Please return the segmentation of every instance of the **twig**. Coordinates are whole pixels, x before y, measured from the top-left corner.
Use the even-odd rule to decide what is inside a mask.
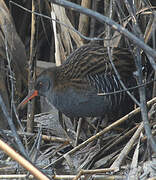
[[[79,137],[81,129],[81,125],[82,125],[83,118],[79,118],[77,129],[76,135],[76,139],[74,145],[74,147],[78,145]]]
[[[93,178],[95,180],[101,180],[99,179],[105,180],[120,179],[126,179],[126,176],[118,175],[94,175]],[[76,177],[74,176],[76,175],[55,175],[54,178],[56,180],[63,180],[61,179],[66,180],[70,180]],[[81,177],[82,180],[86,180],[86,178],[83,174]]]
[[[110,168],[104,168],[106,169],[102,169],[88,170],[82,170],[84,169],[80,170],[80,171],[76,177],[72,179],[74,180],[78,180],[82,175],[86,175],[90,174],[90,175],[102,173],[111,172],[115,170],[116,169]]]
[[[16,174],[2,175],[1,173],[0,178],[0,179],[4,180],[5,178],[5,180],[10,179],[17,179],[15,180],[20,179],[18,180],[24,179],[25,180],[26,178],[30,179],[34,179],[34,176],[33,175],[21,174]]]
[[[128,175],[128,176],[127,180],[128,179],[138,180],[139,179],[138,174],[138,170],[137,166],[138,168],[139,153],[140,145],[141,135],[140,135],[137,145],[135,149],[135,152],[134,152],[132,161],[130,171]]]
[[[41,135],[42,139],[47,141],[56,142],[64,143],[69,144],[69,140],[65,138],[62,138],[53,136]],[[35,133],[21,132],[17,131],[18,135],[23,136],[33,137],[37,135]],[[9,134],[9,136],[14,136],[12,133],[12,131],[6,130],[2,130],[3,132]]]
[[[35,142],[34,142],[32,147],[29,153],[30,157],[33,153],[33,157],[32,162],[35,163],[36,163],[37,158],[37,154],[38,154],[41,143],[42,138],[41,137],[41,128],[39,128],[38,131],[37,137],[35,138]]]
[[[0,175],[0,179],[4,180],[5,179],[21,179],[19,180],[23,179],[25,180],[26,178],[29,179],[33,179],[35,178],[31,175],[28,176],[27,174],[14,174],[10,175]],[[126,179],[126,177],[121,175],[94,175],[94,180],[100,180],[98,179],[106,180],[111,179],[109,180],[116,179]],[[55,180],[71,180],[77,176],[73,175],[56,175],[52,178]],[[86,178],[83,176],[81,176],[81,179],[85,180]]]
[[[32,13],[31,20],[31,32],[30,49],[29,66],[28,83],[28,92],[30,93],[33,89],[34,87],[35,73],[34,74],[35,70],[36,62],[35,57],[36,49],[35,51],[36,37],[36,16],[33,14]],[[34,124],[34,100],[28,102],[27,119],[27,131],[29,132],[33,132]],[[32,0],[32,11],[38,10],[37,9],[37,4],[38,2],[34,0]]]
[[[156,13],[154,13],[154,15],[152,27],[152,33],[153,45],[154,49],[156,49],[155,38],[156,22]],[[153,92],[152,97],[155,97],[156,95],[156,82],[154,82],[153,87]],[[155,70],[154,77],[155,79],[156,76],[156,72]]]

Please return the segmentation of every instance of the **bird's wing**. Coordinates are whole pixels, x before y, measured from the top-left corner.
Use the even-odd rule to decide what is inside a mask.
[[[67,59],[60,69],[60,77],[70,79],[77,79],[82,78],[80,79],[87,77],[88,75],[103,74],[114,74],[114,71],[111,65],[109,58],[108,53],[106,48],[97,44],[90,44],[81,47],[72,53]],[[121,76],[129,76],[134,70],[135,72],[135,66],[132,54],[126,49],[117,48],[113,48],[112,59],[114,64],[118,71]]]

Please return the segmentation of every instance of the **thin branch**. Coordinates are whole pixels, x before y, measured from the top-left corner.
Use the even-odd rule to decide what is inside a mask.
[[[108,172],[112,172],[116,169],[114,168],[104,168],[106,169],[102,169],[88,170],[82,170],[84,169],[80,170],[80,171],[75,178],[72,179],[74,180],[78,180],[80,178],[81,180],[81,176],[84,175],[88,175],[99,174]]]
[[[96,95],[102,96],[106,96],[120,93],[132,90],[139,89],[141,87],[146,86],[150,84],[151,84],[156,81],[156,79],[150,81],[148,81],[139,85],[132,87],[121,90],[116,91],[107,93],[99,93]]]
[[[43,135],[42,133],[41,138],[42,136],[42,140],[53,142],[61,143],[70,144],[69,140],[66,138],[64,138],[52,136]],[[31,133],[18,131],[17,132],[19,136],[23,136],[30,137],[31,138],[36,136],[38,134],[34,133]],[[1,131],[5,134],[7,134],[12,137],[15,136],[11,133],[13,132],[9,130],[0,130],[1,133]]]
[[[115,75],[116,74],[119,81],[124,90],[126,90],[127,89],[122,80],[121,79],[121,78],[113,62],[111,53],[110,52],[110,47],[107,47],[109,58],[110,61],[114,71],[115,71]],[[140,106],[140,104],[137,100],[130,92],[130,91],[127,90],[126,92],[137,105]]]

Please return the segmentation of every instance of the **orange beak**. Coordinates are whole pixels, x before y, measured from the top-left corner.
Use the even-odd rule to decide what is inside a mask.
[[[24,108],[24,105],[28,103],[28,101],[29,101],[35,97],[36,96],[38,96],[38,91],[36,90],[34,90],[28,94],[24,99],[18,106],[17,109]]]

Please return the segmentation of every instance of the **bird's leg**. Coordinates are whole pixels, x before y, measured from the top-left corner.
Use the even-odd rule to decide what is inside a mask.
[[[76,135],[76,138],[74,146],[77,146],[78,144],[79,137],[81,129],[81,126],[83,118],[79,118],[78,123]]]
[[[109,120],[109,116],[108,115],[104,115],[104,116],[99,117],[97,122],[95,134],[99,132],[100,128],[101,125],[103,130],[104,127],[107,127]]]
[[[103,117],[99,117],[101,118],[98,118],[98,120],[95,133],[96,135],[99,131],[99,129],[103,119]]]
[[[65,122],[63,118],[63,116],[62,112],[58,111],[58,113],[59,121],[62,127],[66,132],[67,130],[67,128]]]

